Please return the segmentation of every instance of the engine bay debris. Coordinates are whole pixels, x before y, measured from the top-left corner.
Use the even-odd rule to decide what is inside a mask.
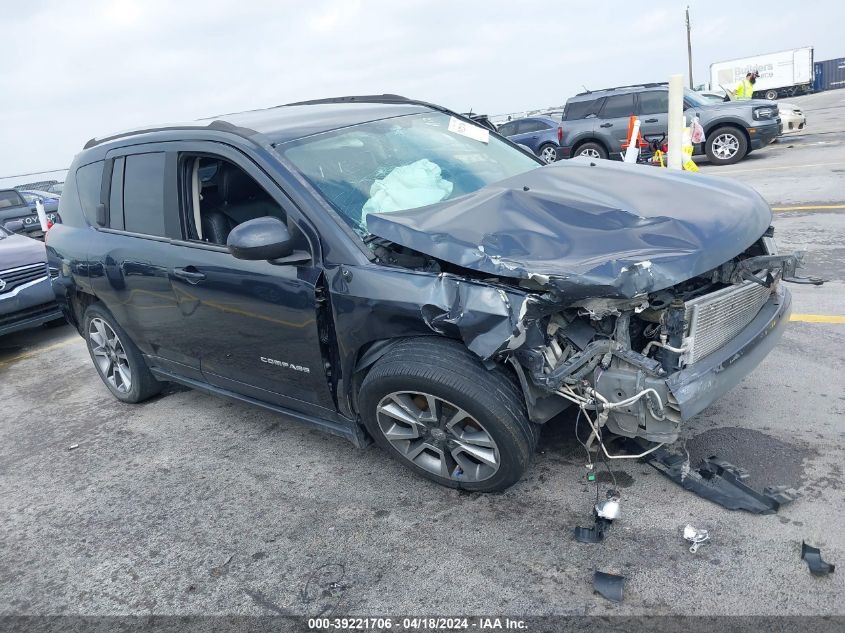
[[[614,602],[621,603],[623,600],[623,592],[625,577],[619,575],[598,571],[594,571],[593,584],[594,592],[598,593],[607,599]]]
[[[600,543],[604,538],[604,532],[612,525],[612,520],[599,517],[597,514],[594,514],[595,521],[594,526],[589,528],[585,527],[574,527],[574,537],[578,542],[585,543]]]
[[[703,542],[709,540],[709,530],[696,528],[690,524],[687,524],[683,531],[683,536],[685,540],[691,543],[689,550],[691,553],[695,553]]]
[[[684,456],[661,448],[649,455],[646,462],[667,477],[687,490],[731,510],[744,510],[758,514],[773,514],[782,506],[794,500],[797,495],[795,491],[784,486],[769,486],[761,493],[753,489],[742,481],[748,477],[748,472],[728,462],[712,457],[702,460],[700,465],[694,469],[689,467],[688,459]]]
[[[821,557],[820,549],[806,544],[806,542],[802,541],[801,558],[807,562],[811,574],[815,576],[825,576],[835,571],[835,565],[824,561]]]

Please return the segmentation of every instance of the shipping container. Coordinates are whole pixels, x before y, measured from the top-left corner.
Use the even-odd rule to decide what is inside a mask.
[[[743,79],[747,73],[756,70],[759,74],[754,87],[754,97],[770,99],[804,93],[812,90],[814,80],[813,47],[804,47],[774,53],[714,63],[710,68],[710,83],[713,90],[718,88],[733,93],[739,81]]]
[[[821,91],[841,88],[845,88],[845,57],[834,59],[821,61],[814,64],[814,91]]]

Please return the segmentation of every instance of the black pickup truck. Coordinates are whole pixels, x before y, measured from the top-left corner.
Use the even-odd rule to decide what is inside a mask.
[[[44,234],[36,212],[16,189],[0,189],[0,225],[5,227],[16,221],[22,223],[22,228],[13,231],[30,237],[43,239]],[[56,212],[47,212],[47,219],[54,224],[60,223],[60,215]]]

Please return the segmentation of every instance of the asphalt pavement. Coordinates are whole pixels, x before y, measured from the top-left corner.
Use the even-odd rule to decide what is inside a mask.
[[[573,437],[573,415],[563,415],[546,426],[532,468],[523,480],[502,494],[480,495],[445,489],[418,478],[373,447],[363,450],[269,412],[173,386],[147,404],[125,405],[112,398],[97,376],[81,339],[68,328],[35,330],[0,340],[0,614],[234,614],[257,615],[495,614],[507,615],[578,614],[845,615],[845,574],[813,577],[800,557],[801,540],[820,548],[825,560],[845,565],[845,493],[843,489],[845,324],[834,322],[845,315],[845,209],[818,208],[775,213],[776,236],[782,248],[807,250],[807,273],[829,279],[823,287],[793,286],[795,320],[774,352],[743,382],[684,429],[683,441],[694,458],[717,454],[750,470],[753,485],[784,484],[798,488],[800,498],[768,517],[724,509],[678,487],[647,465],[622,461],[598,472],[602,492],[614,477],[623,497],[621,515],[600,545],[580,544],[571,538],[574,525],[588,525],[597,487],[587,480],[584,451]],[[702,165],[702,172],[752,183],[775,207],[845,207],[845,90],[799,98],[809,117],[808,132],[786,138],[728,169]],[[614,604],[593,593],[590,579],[597,568],[626,576],[625,602]],[[711,538],[693,555],[680,534],[686,523],[709,530]]]

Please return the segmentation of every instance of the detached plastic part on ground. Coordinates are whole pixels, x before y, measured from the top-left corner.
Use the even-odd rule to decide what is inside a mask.
[[[687,490],[731,510],[744,510],[759,514],[773,514],[782,506],[794,500],[798,494],[785,486],[767,486],[761,494],[741,481],[748,478],[748,471],[715,457],[704,459],[696,469],[689,468],[687,457],[661,448],[649,455],[646,461],[661,473]]]
[[[623,592],[625,577],[595,570],[593,580],[593,590],[607,599],[611,601],[621,603],[623,600]]]
[[[802,541],[801,558],[807,562],[810,573],[815,576],[825,576],[835,571],[835,565],[824,561],[821,557],[820,549],[806,544],[806,542]]]

